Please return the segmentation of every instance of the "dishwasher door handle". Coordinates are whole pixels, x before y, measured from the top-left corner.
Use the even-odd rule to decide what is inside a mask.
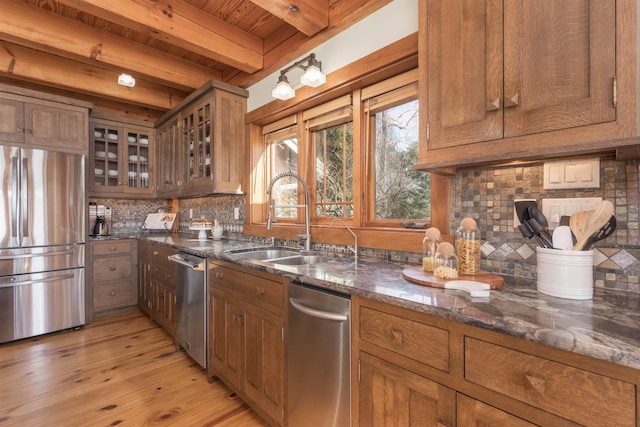
[[[326,320],[336,321],[340,322],[344,322],[348,320],[348,316],[347,315],[319,310],[309,307],[299,302],[293,298],[289,298],[289,301],[292,306],[301,312],[306,314],[310,316]]]
[[[171,255],[173,256],[168,256],[168,260],[188,267],[196,271],[204,271],[204,262],[193,263],[186,260],[179,256]]]

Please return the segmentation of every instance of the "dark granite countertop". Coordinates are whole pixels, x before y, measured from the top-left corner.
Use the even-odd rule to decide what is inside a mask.
[[[402,277],[402,270],[410,265],[373,258],[360,257],[356,262],[353,257],[330,254],[330,261],[321,264],[300,266],[276,266],[258,261],[240,260],[224,251],[235,249],[264,246],[250,241],[226,239],[201,241],[181,235],[152,235],[145,234],[119,237],[136,237],[164,244],[204,257],[224,260],[289,277],[299,282],[348,294],[357,295],[495,331],[626,366],[640,369],[640,295],[596,289],[592,300],[573,300],[547,296],[536,291],[535,281],[506,277],[504,287],[490,292],[490,298],[473,298],[463,291],[447,290],[413,284]]]

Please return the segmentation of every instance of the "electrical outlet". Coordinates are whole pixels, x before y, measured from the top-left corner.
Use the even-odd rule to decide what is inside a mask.
[[[602,199],[601,197],[593,197],[591,198],[570,198],[548,199],[542,199],[542,211],[548,221],[549,229],[554,229],[559,223],[561,215],[570,215],[577,212],[593,209]]]
[[[234,220],[239,220],[240,218],[240,212],[238,207],[234,207]]]

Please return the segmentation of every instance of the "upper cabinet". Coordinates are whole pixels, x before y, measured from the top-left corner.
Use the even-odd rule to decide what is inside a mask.
[[[242,189],[245,137],[244,117],[246,112],[246,91],[223,83],[211,81],[195,92],[180,105],[160,119],[156,125],[158,131],[157,136],[159,163],[158,195],[165,197],[197,196],[218,193],[241,194]]]
[[[92,119],[90,134],[90,181],[89,185],[90,196],[115,197],[137,197],[146,195],[153,196],[155,188],[154,164],[155,158],[155,134],[153,128],[133,125],[110,120]]]
[[[611,140],[637,136],[635,41],[635,2],[608,0],[568,0],[560,2],[551,0],[494,0],[453,2],[441,0],[420,0],[420,101],[423,120],[420,149],[420,168],[434,170],[530,159],[539,159],[612,150]],[[619,141],[623,146],[631,142]]]
[[[82,154],[87,154],[88,110],[91,104],[23,89],[0,85],[0,143],[8,143],[44,149]]]

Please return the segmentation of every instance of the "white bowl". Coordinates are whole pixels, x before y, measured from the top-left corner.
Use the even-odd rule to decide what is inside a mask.
[[[133,143],[136,142],[136,137],[134,136],[128,136],[128,142],[129,142]]]
[[[103,132],[99,131],[94,131],[94,136],[97,138],[102,138],[103,136]]]
[[[95,168],[94,173],[95,171],[95,175],[102,175],[104,174],[104,170],[103,169]]]
[[[129,171],[128,174],[129,177],[131,178],[135,178],[137,175],[137,173],[133,171]]]
[[[118,139],[118,135],[115,133],[108,133],[108,139],[111,140],[116,140]]]
[[[95,154],[96,157],[100,158],[104,158],[106,155],[107,154],[103,151],[96,151]]]
[[[144,145],[148,144],[148,138],[143,138],[145,137],[141,138],[140,139],[139,143],[142,144],[146,144]]]
[[[136,162],[138,160],[138,156],[136,155],[130,155],[129,157],[129,161],[134,162]]]
[[[149,173],[147,172],[141,172],[140,175],[141,178],[144,179],[148,179],[149,175]]]
[[[109,170],[108,173],[109,176],[113,177],[117,177],[118,175],[118,171],[116,170]]]
[[[109,152],[108,154],[108,158],[111,159],[117,159],[117,154],[115,153]]]

